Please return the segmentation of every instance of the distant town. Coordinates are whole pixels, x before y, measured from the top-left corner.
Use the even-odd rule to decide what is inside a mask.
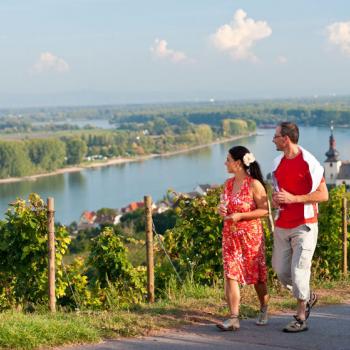
[[[109,209],[98,211],[91,211],[85,210],[81,215],[77,227],[77,231],[100,227],[101,225],[111,224],[115,225],[119,224],[123,215],[136,211],[138,209],[144,208],[144,202],[137,202],[135,201],[120,209]],[[206,195],[208,190],[219,187],[217,185],[201,184],[196,186],[193,191],[180,193],[170,193],[167,197],[167,199],[152,204],[152,209],[153,213],[161,214],[177,205],[177,198],[181,197],[184,198],[193,198]]]

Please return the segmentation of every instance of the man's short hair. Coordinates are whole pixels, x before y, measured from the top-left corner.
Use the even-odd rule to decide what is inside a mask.
[[[292,143],[297,144],[299,139],[299,129],[297,125],[295,123],[291,122],[281,122],[279,125],[281,129],[281,135],[284,136],[288,136]]]

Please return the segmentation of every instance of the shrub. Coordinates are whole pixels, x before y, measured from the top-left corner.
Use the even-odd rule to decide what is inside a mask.
[[[10,208],[5,215],[5,220],[0,221],[0,287],[1,291],[0,295],[7,295],[8,307],[12,304],[42,303],[48,301],[48,255],[47,212],[47,208],[42,199],[35,193],[30,194],[27,203],[25,200],[19,199],[12,203]],[[64,282],[62,278],[62,271],[61,262],[70,241],[67,230],[62,225],[56,228],[56,264],[57,268],[56,289],[56,294],[58,298],[64,294]]]
[[[102,288],[104,293],[104,301],[112,305],[110,295],[116,296],[119,295],[120,300],[128,299],[131,303],[141,301],[146,293],[145,286],[145,268],[134,268],[128,259],[127,254],[127,249],[124,244],[120,235],[114,233],[112,228],[106,226],[99,236],[93,239],[90,255],[88,260],[93,269],[94,276],[93,280],[96,286]]]
[[[346,194],[346,190],[345,186],[339,186],[330,190],[329,195],[329,201],[320,204],[319,217],[319,233],[317,246],[316,248],[314,261],[315,265],[315,272],[319,278],[320,277],[330,279],[339,278],[341,275],[342,253],[342,199]]]
[[[165,233],[165,245],[173,261],[176,265],[180,273],[183,277],[190,273],[194,272],[193,276],[196,281],[200,281],[204,283],[212,283],[215,276],[222,276],[221,247],[221,237],[222,221],[220,217],[217,213],[217,207],[219,200],[219,192],[222,190],[219,188],[209,191],[208,196],[191,199],[179,198],[176,213],[178,217],[175,227]]]

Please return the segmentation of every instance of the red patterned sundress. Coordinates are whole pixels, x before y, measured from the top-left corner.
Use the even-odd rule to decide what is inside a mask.
[[[235,223],[229,219],[224,221],[222,236],[222,246],[224,273],[226,277],[237,281],[241,284],[254,284],[266,282],[267,278],[267,272],[265,256],[265,247],[263,229],[260,219],[244,220]],[[227,207],[228,215],[237,212],[249,212],[257,208],[250,189],[251,183],[254,179],[248,175],[244,180],[238,193],[233,193],[233,186],[235,179],[234,177],[227,180],[224,188],[224,192],[227,197],[228,201]]]

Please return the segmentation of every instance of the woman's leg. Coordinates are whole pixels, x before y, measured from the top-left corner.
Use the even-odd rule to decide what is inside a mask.
[[[268,304],[269,296],[267,290],[267,286],[265,282],[261,282],[254,285],[260,304],[260,311],[258,315],[258,317],[256,321],[256,324],[260,326],[266,325],[268,322]]]
[[[239,315],[240,293],[239,286],[237,281],[225,277],[225,294],[227,303],[230,310],[230,317],[222,323],[217,324],[217,327],[223,331],[235,331],[239,329],[240,325],[238,315]]]
[[[254,287],[258,296],[258,297],[260,304],[260,309],[262,309],[268,305],[269,297],[267,289],[267,285],[266,282],[260,282],[256,284],[255,283]]]
[[[237,281],[226,277],[225,280],[225,289],[226,299],[228,306],[229,307],[231,316],[238,316],[239,314],[240,298],[240,293],[239,286]]]

